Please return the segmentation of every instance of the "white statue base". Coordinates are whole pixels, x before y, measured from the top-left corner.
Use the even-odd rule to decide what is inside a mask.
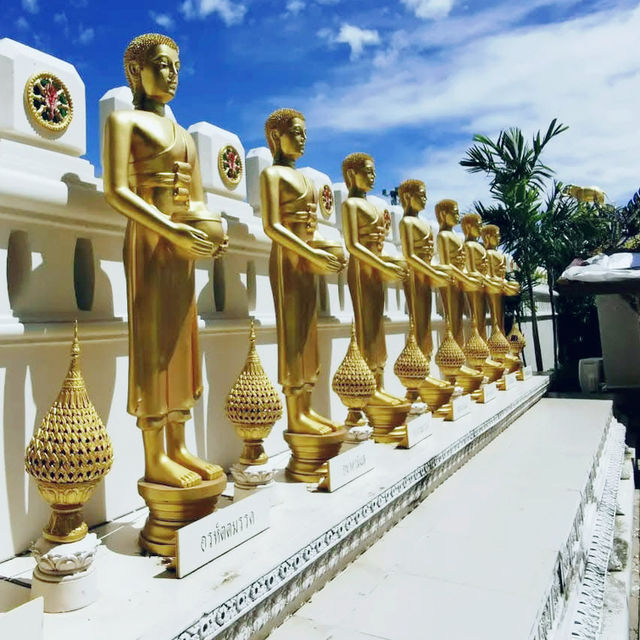
[[[248,465],[237,462],[231,468],[231,474],[234,481],[234,490],[233,501],[235,502],[256,494],[257,493],[265,493],[272,494],[272,490],[274,486],[274,477],[275,471],[270,460],[266,464],[260,465]],[[268,502],[272,503],[272,497]]]
[[[58,613],[76,610],[88,606],[98,599],[97,577],[93,563],[100,542],[95,534],[88,534],[85,538],[75,543],[63,544],[50,543],[41,536],[31,549],[38,566],[34,569],[31,591],[31,599],[42,596],[44,600],[44,612],[49,613]]]
[[[373,432],[373,428],[368,425],[360,425],[352,427],[347,430],[347,434],[345,438],[346,443],[356,444],[367,441],[369,440]]]
[[[408,415],[409,416],[413,417],[421,415],[428,411],[427,405],[423,402],[418,401],[412,403],[411,408]]]

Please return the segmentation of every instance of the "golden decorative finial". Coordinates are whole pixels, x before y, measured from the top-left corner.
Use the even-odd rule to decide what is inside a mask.
[[[410,319],[410,325],[408,337],[404,348],[398,357],[394,365],[394,373],[400,380],[407,390],[406,399],[411,402],[415,402],[418,398],[418,389],[429,373],[429,363],[428,361],[418,346],[415,336],[415,328],[413,319]]]
[[[521,353],[526,345],[526,340],[520,329],[518,323],[514,322],[508,335],[507,338],[509,342],[510,350],[511,354],[519,358]]]
[[[509,343],[503,333],[500,327],[494,324],[492,328],[492,333],[487,343],[492,359],[504,364],[510,351]]]
[[[227,396],[225,407],[226,416],[233,425],[238,435],[245,444],[238,462],[248,465],[258,465],[266,463],[268,459],[263,447],[263,441],[270,433],[274,423],[282,416],[282,404],[279,395],[265,373],[256,349],[256,339],[254,323],[252,318],[249,335],[249,349],[245,364],[235,383]]]
[[[446,327],[446,334],[444,339],[440,345],[435,356],[435,362],[444,377],[454,382],[456,376],[459,372],[465,361],[464,353],[454,338],[448,321]]]
[[[472,320],[472,331],[471,335],[465,344],[463,352],[469,365],[477,369],[482,369],[490,355],[489,349],[487,345],[480,335],[478,329],[476,322]]]
[[[361,354],[357,342],[355,326],[352,322],[350,341],[346,355],[336,371],[332,381],[332,389],[340,398],[349,411],[345,423],[346,428],[366,425],[366,420],[362,414],[363,410],[376,388],[375,378]]]
[[[89,529],[83,520],[82,508],[93,492],[97,484],[110,470],[113,459],[112,445],[108,433],[89,398],[79,364],[80,347],[76,320],[74,327],[70,366],[57,398],[41,422],[26,451],[25,466],[27,473],[35,479],[40,494],[53,507],[50,520],[43,532],[45,539],[54,542],[74,542],[83,538]]]

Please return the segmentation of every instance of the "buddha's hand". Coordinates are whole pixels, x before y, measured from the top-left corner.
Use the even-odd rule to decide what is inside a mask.
[[[216,247],[215,247],[213,252],[212,257],[217,258],[221,257],[226,251],[229,245],[229,237],[225,233],[222,242]]]
[[[187,224],[181,223],[173,223],[172,227],[167,237],[170,242],[186,252],[195,259],[210,257],[214,254],[214,247],[213,243],[209,241],[206,233]]]
[[[332,273],[336,273],[340,271],[344,268],[344,263],[331,253],[320,249],[312,249],[312,256],[309,261],[314,268],[313,271],[319,274]]]
[[[482,280],[476,276],[466,274],[466,278],[461,282],[461,288],[465,291],[471,292],[476,291],[482,288],[483,284]]]
[[[405,265],[400,264],[396,264],[392,262],[387,262],[385,266],[385,270],[383,273],[384,277],[388,280],[405,280],[408,276],[408,271]]]

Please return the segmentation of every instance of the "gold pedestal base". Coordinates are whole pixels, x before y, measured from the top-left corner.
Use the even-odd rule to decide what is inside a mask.
[[[284,431],[284,437],[292,452],[293,453],[285,470],[286,477],[299,482],[318,483],[327,473],[327,460],[337,455],[347,434],[346,429],[340,429],[327,435],[319,435],[301,434],[288,431]]]
[[[503,376],[505,372],[505,366],[499,362],[493,360],[489,358],[482,364],[482,373],[488,378],[488,382],[495,382]]]
[[[504,364],[506,368],[508,373],[518,372],[522,368],[523,364],[521,360],[516,356],[509,354],[504,358]]]
[[[440,408],[448,403],[454,391],[454,386],[446,382],[430,376],[420,385],[419,394],[423,402],[426,403],[430,411],[434,413]]]
[[[176,530],[213,512],[219,496],[226,487],[227,479],[225,474],[221,473],[219,477],[209,481],[205,481],[193,487],[187,488],[180,488],[148,482],[142,479],[138,481],[138,491],[145,501],[149,509],[149,515],[139,538],[140,547],[153,554],[167,557],[176,555]]]
[[[479,389],[482,384],[485,377],[484,374],[468,367],[463,366],[455,377],[455,384],[463,389],[463,394],[472,394]]]
[[[406,429],[405,422],[408,414],[411,408],[411,403],[405,401],[404,403],[392,405],[384,405],[370,404],[365,408],[365,412],[373,429],[372,438],[377,443],[397,443],[402,441],[406,434]]]

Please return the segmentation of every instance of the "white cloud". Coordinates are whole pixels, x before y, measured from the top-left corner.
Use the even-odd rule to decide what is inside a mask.
[[[165,29],[172,29],[174,25],[174,21],[170,14],[162,13],[157,13],[153,11],[150,11],[149,14],[151,18],[156,24]]]
[[[39,9],[38,0],[22,0],[21,4],[23,9],[29,13],[34,14],[38,13]]]
[[[95,33],[93,28],[91,27],[84,28],[81,24],[79,28],[78,42],[83,45],[88,44],[93,41]]]
[[[379,44],[380,42],[380,37],[377,30],[362,29],[356,26],[345,23],[341,27],[339,32],[336,36],[329,28],[324,28],[316,32],[318,36],[325,39],[331,44],[335,43],[348,44],[351,50],[350,56],[351,60],[358,58],[362,53],[365,46]]]
[[[30,26],[28,21],[22,16],[15,21],[15,24],[17,28],[25,31],[30,29]]]
[[[467,204],[485,193],[478,192],[477,182],[457,165],[475,132],[492,135],[509,126],[520,126],[529,138],[537,129],[544,129],[555,116],[571,128],[551,143],[545,159],[563,182],[600,185],[612,199],[624,202],[640,185],[640,129],[637,125],[637,105],[640,101],[640,60],[637,55],[637,34],[640,29],[640,8],[597,13],[555,24],[537,25],[486,36],[425,56],[406,51],[395,60],[393,75],[375,70],[368,79],[328,94],[318,94],[305,109],[308,119],[340,131],[382,131],[404,127],[438,130],[440,139],[449,136],[452,142],[413,160],[415,177],[423,176],[434,188],[432,176],[438,176],[439,189]],[[461,134],[469,141],[463,144]]]
[[[455,0],[401,0],[406,7],[414,12],[417,17],[425,19],[438,19],[447,17],[452,10]]]
[[[296,15],[302,11],[306,7],[306,3],[302,0],[289,0],[286,5],[286,9],[288,14]]]
[[[248,8],[244,5],[230,0],[185,0],[178,8],[186,19],[204,19],[212,13],[217,13],[224,23],[228,26],[242,22]]]

